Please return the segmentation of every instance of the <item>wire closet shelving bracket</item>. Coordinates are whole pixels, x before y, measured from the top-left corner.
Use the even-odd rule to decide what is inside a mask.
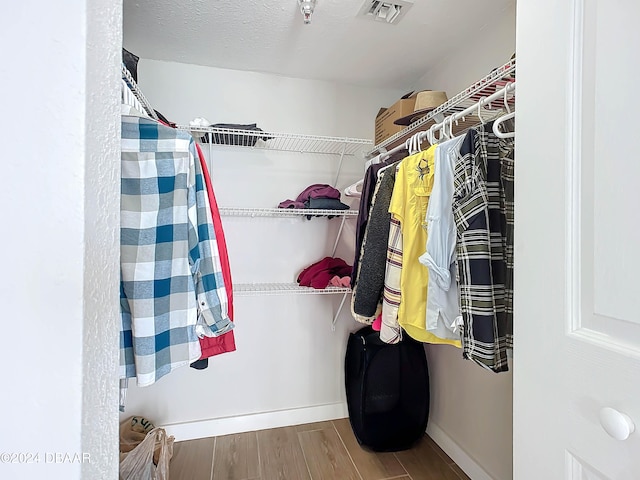
[[[234,296],[271,295],[288,295],[292,294],[307,295],[322,295],[341,294],[343,295],[339,306],[333,318],[331,325],[332,332],[336,330],[336,324],[345,302],[347,295],[352,292],[350,288],[329,286],[324,289],[317,289],[301,286],[296,283],[253,283],[251,284],[233,284]]]

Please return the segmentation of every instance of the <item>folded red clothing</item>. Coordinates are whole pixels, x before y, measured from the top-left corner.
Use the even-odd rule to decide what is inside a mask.
[[[336,275],[342,276],[346,273],[348,274],[352,271],[346,269],[350,266],[345,267],[341,267],[337,269],[324,270],[320,272],[311,279],[311,287],[318,289],[322,289],[326,288],[329,284],[332,277]]]
[[[310,286],[311,280],[317,273],[329,267],[332,257],[326,257],[321,260],[309,266],[302,270],[297,279],[298,283],[303,286]]]
[[[329,285],[331,278],[337,275],[340,277],[350,275],[352,267],[346,263],[343,259],[330,257],[326,257],[304,269],[297,278],[298,283],[302,286],[309,286],[318,289],[324,289]]]

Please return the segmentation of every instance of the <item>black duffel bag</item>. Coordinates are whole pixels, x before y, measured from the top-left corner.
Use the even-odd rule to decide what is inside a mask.
[[[425,435],[429,411],[429,381],[427,363],[424,346],[405,334],[403,340],[397,344],[387,344],[381,341],[378,332],[367,326],[350,335],[347,345],[345,364],[346,393],[350,422],[356,438],[361,445],[375,451],[398,451],[410,448]]]

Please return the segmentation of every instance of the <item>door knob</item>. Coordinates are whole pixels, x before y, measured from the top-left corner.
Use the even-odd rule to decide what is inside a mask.
[[[600,422],[605,431],[613,438],[619,440],[626,440],[635,430],[635,425],[629,416],[614,409],[609,407],[605,407],[600,410],[599,415]]]

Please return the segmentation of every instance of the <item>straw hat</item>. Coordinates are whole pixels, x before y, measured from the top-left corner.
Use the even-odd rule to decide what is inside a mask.
[[[447,97],[445,91],[422,91],[417,94],[413,112],[410,114],[400,118],[394,121],[394,124],[404,126],[410,125],[412,123],[425,115],[447,101]]]

